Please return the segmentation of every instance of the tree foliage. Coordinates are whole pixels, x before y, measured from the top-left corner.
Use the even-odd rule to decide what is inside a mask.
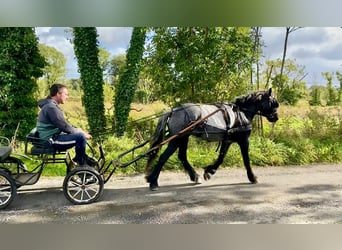
[[[339,82],[338,97],[338,102],[340,102],[341,104],[342,100],[342,73],[340,72],[336,72],[336,76]]]
[[[56,48],[48,46],[44,44],[39,44],[39,50],[40,54],[44,57],[47,63],[47,64],[44,69],[44,73],[43,77],[47,82],[49,86],[56,82],[62,82],[65,80],[66,76],[66,59],[63,53],[57,50]]]
[[[114,128],[115,132],[118,136],[122,136],[124,134],[126,127],[130,109],[130,104],[132,103],[137,83],[139,79],[139,75],[141,67],[142,56],[144,51],[145,38],[146,34],[146,29],[142,27],[134,27],[130,43],[130,46],[127,52],[126,59],[126,64],[125,68],[120,77],[118,85],[117,84],[114,100],[114,106],[115,110],[114,117],[115,121]]]
[[[37,117],[37,103],[34,94],[37,87],[36,79],[43,75],[43,69],[46,63],[43,57],[39,54],[38,41],[33,28],[7,27],[9,28],[0,28],[0,130],[1,134],[11,138],[15,133],[19,126],[17,137],[20,139],[24,138],[31,129],[35,126]]]
[[[56,48],[48,46],[44,44],[39,44],[39,50],[40,54],[44,57],[47,63],[43,71],[44,73],[42,78],[38,82],[39,90],[38,90],[40,98],[48,95],[50,86],[54,83],[59,82],[64,82],[66,78],[66,59],[63,53],[57,50]]]
[[[283,62],[282,60],[279,59],[275,60],[271,60],[266,62],[267,66],[266,72],[268,68],[272,67],[271,77],[272,81],[272,86],[275,90],[278,101],[291,105],[295,105],[302,96],[303,98],[305,91],[305,83],[302,81],[306,76],[304,71],[305,67],[297,64],[295,60],[287,59]]]
[[[82,100],[84,104],[90,130],[94,137],[95,137],[104,130],[106,126],[105,122],[104,109],[103,82],[103,74],[98,57],[99,53],[96,27],[77,27],[73,28],[74,40],[74,48],[77,59],[82,85],[83,93]]]
[[[322,87],[318,86],[314,85],[316,86],[312,86],[310,95],[311,99],[309,100],[309,104],[312,106],[318,106],[322,105],[321,99]]]
[[[327,82],[327,103],[325,103],[329,106],[332,106],[337,104],[338,100],[338,93],[336,89],[334,87],[332,82],[333,78],[333,76],[331,73],[327,72],[323,72],[322,75],[326,78]]]
[[[107,83],[109,79],[110,65],[110,52],[107,50],[103,48],[99,48],[99,53],[98,55],[100,67],[103,73],[104,78]]]
[[[148,44],[148,49],[146,57],[146,69],[154,84],[154,88],[156,95],[166,103],[173,104],[179,102],[209,102],[218,101],[218,99],[226,100],[227,98],[241,93],[237,93],[236,89],[242,88],[246,91],[246,81],[241,79],[248,77],[252,64],[253,58],[253,41],[250,28],[243,27],[164,27],[162,28],[153,28],[151,38]]]
[[[119,81],[119,77],[122,73],[125,67],[126,63],[126,54],[120,54],[115,56],[110,60],[109,65],[109,74],[110,82],[112,85],[116,85]]]

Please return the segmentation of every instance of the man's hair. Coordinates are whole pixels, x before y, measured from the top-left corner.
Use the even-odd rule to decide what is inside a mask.
[[[50,93],[49,97],[53,97],[54,96],[64,88],[67,88],[67,86],[63,84],[59,83],[57,83],[53,84],[50,88]]]

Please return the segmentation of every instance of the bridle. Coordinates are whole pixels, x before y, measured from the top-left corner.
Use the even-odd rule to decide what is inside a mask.
[[[273,112],[269,113],[266,113],[259,109],[258,110],[254,110],[242,107],[238,107],[239,110],[250,113],[254,116],[254,115],[258,115],[263,116],[271,120],[274,120],[277,116],[277,111],[275,107],[272,107]],[[271,100],[272,104],[274,103],[274,99]],[[274,105],[277,106],[279,105]]]

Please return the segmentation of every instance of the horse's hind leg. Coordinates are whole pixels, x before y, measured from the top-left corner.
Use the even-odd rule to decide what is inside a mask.
[[[150,183],[150,188],[152,191],[156,191],[158,188],[158,180],[160,172],[162,169],[162,168],[171,155],[176,151],[179,145],[178,144],[175,140],[174,140],[170,142],[165,150],[161,155],[157,163],[154,167],[152,171],[146,178],[147,182]]]
[[[186,136],[179,139],[179,148],[178,157],[179,159],[182,163],[185,169],[188,173],[190,177],[191,181],[195,182],[196,184],[200,184],[201,182],[200,177],[193,168],[188,161],[187,156],[187,149],[189,140],[189,136]]]
[[[217,169],[222,163],[231,144],[231,142],[223,141],[221,147],[220,146],[220,151],[218,159],[214,162],[214,164],[207,166],[205,169],[203,176],[205,180],[209,180],[211,177],[211,175],[215,174]]]

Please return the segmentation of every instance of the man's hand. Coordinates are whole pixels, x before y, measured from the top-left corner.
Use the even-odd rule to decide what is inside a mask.
[[[87,132],[83,131],[84,135],[85,135],[86,139],[92,139],[92,135]]]
[[[92,135],[85,131],[80,128],[76,128],[77,132],[83,133],[87,140],[88,139],[92,139]]]

